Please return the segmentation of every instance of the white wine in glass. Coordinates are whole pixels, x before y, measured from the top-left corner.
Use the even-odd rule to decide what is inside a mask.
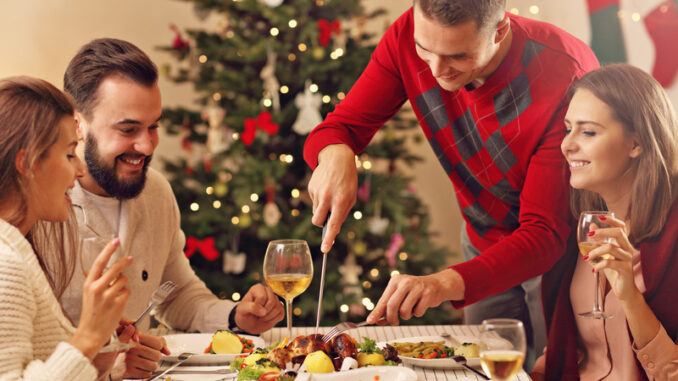
[[[605,218],[614,218],[614,213],[607,211],[585,211],[580,214],[578,225],[577,237],[579,249],[582,256],[586,256],[591,251],[602,244],[610,242],[610,240],[598,240],[588,234],[596,229],[611,227],[605,222]],[[604,313],[600,298],[600,285],[599,272],[594,272],[594,296],[593,307],[591,311],[578,314],[581,317],[599,319],[605,319],[614,317],[614,314]],[[614,258],[610,255],[606,254],[598,258],[595,263],[601,260]]]
[[[265,282],[274,292],[286,301],[286,309],[288,336],[292,338],[292,299],[304,292],[310,284],[313,276],[313,264],[309,248],[305,240],[287,240],[277,240],[269,242],[266,252],[263,270]]]
[[[526,350],[526,341],[524,327],[521,321],[513,319],[489,319],[482,322],[479,342],[481,365],[486,374],[490,376],[491,380],[505,381],[512,380],[520,370],[524,362]]]

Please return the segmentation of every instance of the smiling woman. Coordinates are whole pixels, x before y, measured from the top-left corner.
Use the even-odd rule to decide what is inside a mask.
[[[83,317],[77,330],[64,315],[58,301],[73,274],[77,239],[67,192],[84,172],[84,166],[75,154],[77,139],[72,105],[66,96],[47,82],[27,77],[15,77],[0,81],[0,322],[0,379],[44,380],[47,376],[54,380],[93,380],[107,373],[118,353],[97,356],[97,352],[107,341],[117,326],[129,294],[124,276],[119,273],[132,262],[129,258],[121,259],[104,272],[104,267],[117,247],[117,242],[111,242],[96,260],[83,291]],[[121,340],[129,341],[134,331],[133,327],[121,335]]]
[[[582,257],[571,251],[543,278],[546,316],[549,323],[548,349],[536,365],[532,375],[535,380],[589,379],[612,380],[675,380],[678,376],[678,309],[675,304],[675,290],[678,285],[678,264],[676,250],[678,231],[678,206],[676,201],[678,180],[678,119],[662,87],[649,74],[629,65],[612,65],[587,73],[573,88],[573,96],[566,115],[567,135],[560,146],[571,170],[572,210],[575,216],[585,210],[610,211],[615,213],[598,217],[603,224],[588,232],[589,239],[599,245]],[[603,296],[604,311],[614,317],[602,322],[575,316],[590,309],[596,297],[591,291],[598,287],[591,275],[591,265],[605,284]]]

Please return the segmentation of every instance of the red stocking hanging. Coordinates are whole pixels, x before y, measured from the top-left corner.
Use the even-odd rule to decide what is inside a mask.
[[[666,88],[670,87],[674,81],[678,70],[678,50],[675,46],[675,41],[678,34],[678,7],[673,0],[666,0],[645,16],[644,21],[647,31],[655,46],[655,61],[652,70],[652,74],[659,83]]]

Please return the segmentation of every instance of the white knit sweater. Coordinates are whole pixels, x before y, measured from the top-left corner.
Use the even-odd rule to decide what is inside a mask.
[[[97,379],[97,371],[87,358],[76,348],[67,343],[75,330],[63,313],[29,243],[18,229],[0,218],[0,380],[51,380],[55,381],[92,380]]]

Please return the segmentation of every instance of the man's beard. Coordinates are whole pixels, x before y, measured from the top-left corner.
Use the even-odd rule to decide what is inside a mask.
[[[89,173],[96,182],[107,194],[118,199],[130,199],[139,195],[144,188],[148,166],[151,160],[152,156],[145,156],[141,175],[138,178],[129,180],[121,180],[117,178],[116,171],[118,160],[122,155],[117,156],[112,167],[105,164],[99,154],[97,146],[97,142],[93,136],[87,135],[85,143],[85,150],[84,157]]]

